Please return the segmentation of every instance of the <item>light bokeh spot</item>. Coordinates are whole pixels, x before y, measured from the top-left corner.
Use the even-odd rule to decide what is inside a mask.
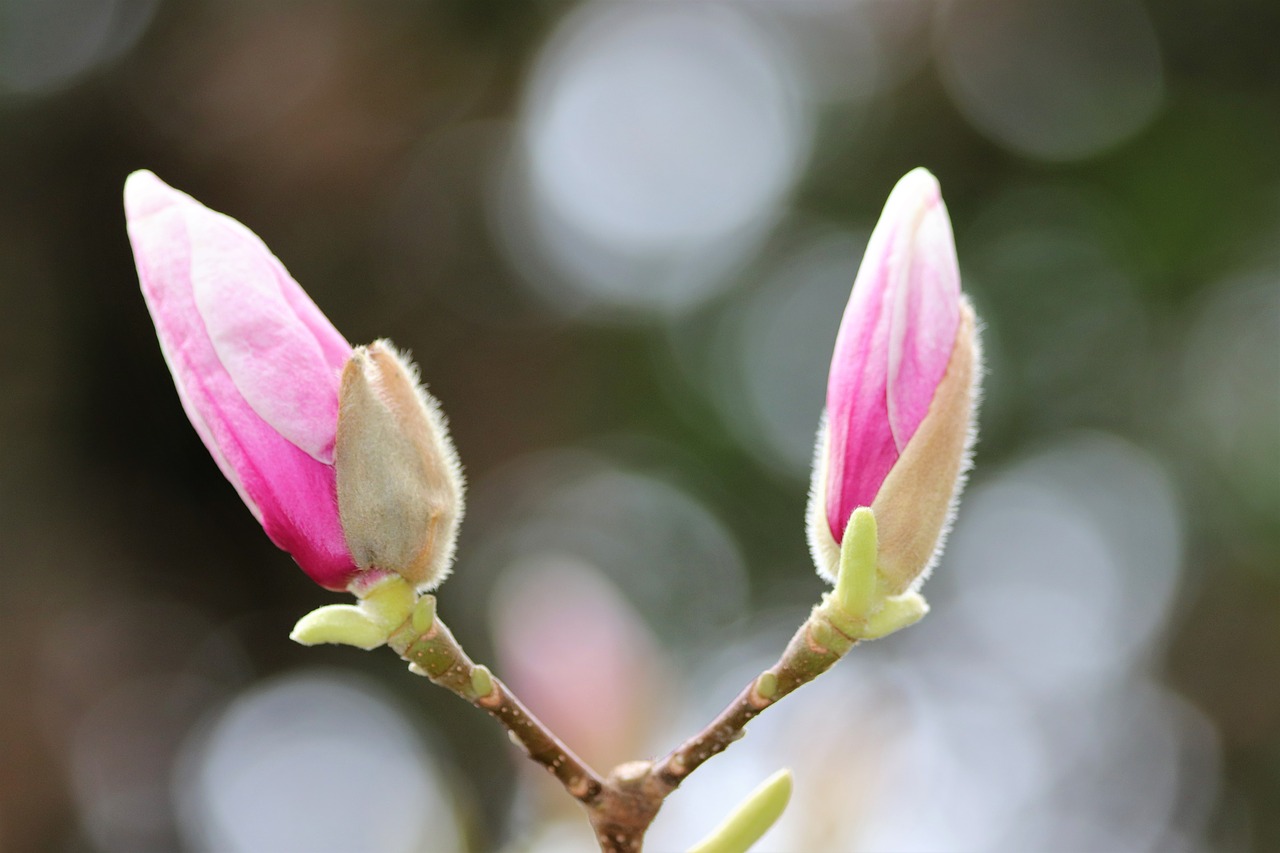
[[[60,89],[131,48],[149,23],[159,0],[4,0],[0,5],[0,91],[26,95],[44,94]]]
[[[447,790],[419,736],[373,681],[334,671],[315,670],[266,680],[236,698],[219,713],[206,732],[192,736],[177,786],[181,828],[189,849],[217,851],[294,851],[343,853],[459,849],[460,841]]]
[[[810,117],[797,92],[797,74],[783,49],[741,9],[726,5],[594,3],[582,7],[566,19],[546,46],[530,82],[510,182],[500,201],[511,258],[553,303],[571,311],[590,304],[645,310],[680,310],[707,298],[725,284],[726,273],[755,246],[755,238],[775,216],[807,156]]]
[[[1010,151],[1040,160],[1065,161],[1091,157],[1137,133],[1154,117],[1163,97],[1163,69],[1157,38],[1145,9],[1137,0],[1080,0],[1068,4],[1051,0],[980,0],[949,4],[940,17],[936,49],[939,71],[956,105],[976,128]]]

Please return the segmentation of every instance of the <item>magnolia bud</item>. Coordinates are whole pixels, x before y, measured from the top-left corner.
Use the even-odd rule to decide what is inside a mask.
[[[334,447],[340,372],[352,349],[258,237],[239,222],[211,210],[145,171],[132,173],[125,185],[126,216],[142,291],[182,405],[213,458],[275,544],[289,552],[308,575],[326,588],[343,591],[359,575],[340,528],[335,496]]]
[[[914,587],[928,571],[940,549],[967,469],[981,369],[974,313],[962,295],[950,224],[935,178],[921,168],[905,176],[893,190],[871,238],[842,321],[829,376],[826,416],[818,438],[808,516],[809,542],[819,572],[834,581],[847,525],[858,507],[871,507],[878,530],[877,564],[883,595],[898,595]]]
[[[421,591],[435,587],[447,576],[454,557],[456,535],[463,511],[463,482],[459,462],[437,402],[418,382],[415,368],[386,341],[377,341],[366,347],[357,347],[342,373],[335,449],[338,507],[343,532],[355,562],[361,568],[395,572]]]

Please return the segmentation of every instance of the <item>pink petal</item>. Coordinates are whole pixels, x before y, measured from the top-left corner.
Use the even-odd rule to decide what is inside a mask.
[[[903,178],[893,190],[870,240],[838,333],[829,376],[827,398],[829,436],[825,510],[832,535],[839,542],[854,508],[871,505],[882,483],[927,412],[935,389],[945,372],[959,321],[959,281],[951,232],[936,180],[926,171],[918,168]]]
[[[186,412],[211,454],[276,544],[287,551],[315,581],[332,589],[343,589],[355,571],[338,519],[334,471],[275,430],[244,397],[236,379],[222,362],[198,306],[193,279],[193,231],[205,237],[210,229],[200,222],[214,216],[218,224],[224,220],[184,194],[170,188],[148,171],[131,174],[125,189],[125,207],[141,285],[165,356]],[[333,345],[317,346],[313,340],[308,352],[318,354],[327,371]],[[331,447],[336,424],[336,410],[327,443]],[[285,328],[296,335],[297,322]],[[259,265],[275,278],[272,267]],[[312,364],[310,373],[324,372]],[[312,412],[324,407],[312,402]]]
[[[316,337],[285,298],[269,250],[247,229],[230,219],[198,206],[183,206],[191,247],[191,279],[195,302],[218,358],[241,394],[257,414],[284,437],[321,462],[332,464],[337,415],[340,366],[331,366]]]
[[[897,451],[902,451],[926,415],[936,388],[944,375],[951,356],[959,323],[960,285],[958,266],[949,219],[934,182],[933,199],[924,209],[916,227],[910,260],[900,272],[909,279],[896,285],[891,320],[887,391],[887,408]]]

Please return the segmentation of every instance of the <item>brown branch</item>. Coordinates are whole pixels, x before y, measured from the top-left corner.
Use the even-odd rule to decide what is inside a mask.
[[[445,624],[435,617],[425,631],[415,627],[411,618],[391,635],[387,644],[410,664],[413,670],[488,713],[502,724],[531,760],[542,766],[558,779],[569,794],[590,808],[598,805],[606,784],[589,765],[570,750],[553,732],[525,707],[504,683],[468,657]]]
[[[833,624],[824,605],[819,605],[794,634],[778,662],[755,679],[706,727],[653,765],[651,773],[664,784],[668,794],[705,761],[721,752],[745,734],[745,726],[765,709],[827,670],[848,652],[856,642]]]
[[[647,761],[634,761],[619,765],[610,773],[600,802],[589,810],[589,819],[602,853],[638,853],[642,850],[644,837],[670,790],[651,771],[651,763]]]
[[[835,625],[825,603],[818,606],[791,639],[778,662],[755,679],[738,697],[701,731],[658,762],[637,761],[617,766],[605,780],[567,747],[517,699],[506,685],[468,657],[444,623],[434,616],[432,608],[420,610],[392,634],[386,643],[411,665],[411,669],[490,714],[502,724],[530,758],[556,777],[569,794],[585,806],[601,850],[607,853],[640,853],[646,832],[666,798],[693,770],[743,736],[747,723],[790,692],[826,671],[857,642]]]

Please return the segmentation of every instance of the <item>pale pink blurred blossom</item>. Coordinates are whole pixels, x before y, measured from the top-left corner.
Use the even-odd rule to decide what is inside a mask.
[[[495,597],[493,629],[504,676],[529,706],[576,751],[593,764],[610,767],[643,753],[652,730],[655,705],[666,667],[659,645],[642,619],[598,570],[573,558],[548,556],[521,562],[507,575]]]

